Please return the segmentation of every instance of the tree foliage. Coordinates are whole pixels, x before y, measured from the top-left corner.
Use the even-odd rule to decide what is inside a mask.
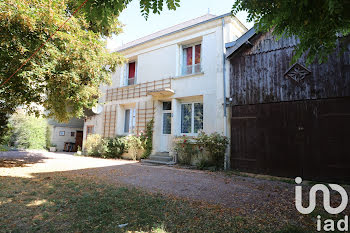
[[[259,31],[267,31],[273,29],[273,33],[279,37],[284,36],[289,36],[296,35],[300,40],[300,44],[297,46],[294,61],[307,51],[307,63],[311,63],[316,59],[320,62],[326,61],[328,54],[332,53],[336,46],[338,37],[350,34],[350,1],[338,0],[270,0],[266,1],[250,0],[238,0],[233,4],[232,13],[235,14],[240,11],[248,11],[248,22],[255,22]]]
[[[18,106],[26,106],[30,112],[38,112],[36,106],[41,105],[45,107],[51,116],[60,121],[67,121],[73,117],[79,117],[83,115],[84,109],[92,107],[97,101],[100,94],[99,90],[100,84],[106,84],[110,82],[110,73],[123,63],[124,59],[119,53],[109,53],[106,47],[105,37],[120,33],[123,25],[118,21],[118,16],[127,6],[131,0],[88,0],[84,6],[56,33],[54,37],[45,44],[41,50],[4,85],[0,87],[0,105],[6,105],[6,110],[12,110],[6,112],[5,107],[1,106],[1,115],[5,117]],[[59,28],[85,0],[2,0],[0,4],[0,85],[6,80]],[[176,9],[179,0],[140,0],[141,14],[147,18],[150,12],[159,13],[163,8],[165,2],[170,10]]]
[[[26,149],[46,149],[47,131],[47,120],[42,117],[36,117],[33,115],[28,115],[24,110],[19,110],[14,114],[10,117],[9,122],[8,139],[8,143],[12,146],[19,148]]]

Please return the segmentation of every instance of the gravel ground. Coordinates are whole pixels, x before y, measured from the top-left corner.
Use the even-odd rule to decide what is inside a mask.
[[[126,185],[141,188],[149,192],[160,193],[176,198],[180,198],[198,201],[204,201],[209,203],[222,205],[233,208],[243,215],[247,214],[268,213],[274,215],[281,215],[279,219],[294,218],[299,218],[300,216],[295,209],[294,204],[294,185],[278,181],[272,181],[226,174],[161,166],[155,166],[143,165],[137,162],[121,160],[103,159],[76,156],[66,153],[55,153],[35,151],[29,152],[20,152],[12,151],[10,152],[0,152],[0,176],[26,177],[31,178],[43,173],[48,176],[58,175],[69,176],[81,176],[97,180],[101,179],[115,185]]]

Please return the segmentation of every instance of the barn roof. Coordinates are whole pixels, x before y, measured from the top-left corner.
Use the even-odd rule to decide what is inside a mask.
[[[250,38],[252,38],[255,34],[256,36],[256,31],[254,27],[253,27],[249,30],[239,38],[236,41],[228,43],[226,44],[230,47],[227,48],[226,58],[228,58],[232,55],[240,48],[248,42]]]

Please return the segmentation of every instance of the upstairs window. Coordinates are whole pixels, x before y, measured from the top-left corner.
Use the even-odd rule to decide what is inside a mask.
[[[134,61],[135,62],[130,62],[127,64],[126,71],[127,71],[126,74],[126,85],[132,85],[136,84],[136,62]]]
[[[183,60],[182,75],[186,75],[193,74],[201,72],[201,44],[194,44],[196,45],[184,46],[183,49]]]

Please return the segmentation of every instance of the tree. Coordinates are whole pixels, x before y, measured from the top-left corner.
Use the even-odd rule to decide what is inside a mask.
[[[0,86],[0,115],[5,118],[18,106],[26,106],[29,111],[38,113],[37,105],[43,105],[48,111],[50,116],[60,121],[67,121],[73,117],[79,117],[83,115],[84,109],[92,107],[97,101],[100,94],[99,85],[109,83],[111,72],[115,71],[116,67],[124,62],[124,58],[119,53],[111,53],[107,50],[104,38],[121,32],[122,26],[118,19],[120,12],[125,9],[131,0],[88,0],[78,12],[73,16],[74,11],[86,1],[84,0],[4,0],[0,4]],[[163,8],[164,1],[169,9],[175,10],[179,0],[140,0],[141,14],[147,18],[150,12],[159,13]],[[33,53],[37,49],[70,17],[72,17],[53,38],[46,43],[9,81],[3,84]]]
[[[307,53],[307,63],[309,64],[316,59],[320,62],[326,61],[329,54],[333,52],[337,44],[337,39],[342,36],[347,36],[350,32],[350,1],[346,0],[270,0],[266,1],[248,0],[237,0],[234,4],[232,10],[232,15],[240,11],[248,11],[248,22],[255,21],[258,31],[268,31],[272,29],[274,34],[279,38],[284,35],[289,36],[296,35],[300,40],[300,44],[297,46],[295,55],[293,60],[296,61],[302,54]]]
[[[33,115],[28,115],[23,109],[18,111],[10,117],[9,121],[10,131],[9,133],[10,139],[9,139],[11,146],[15,146],[22,149],[46,149],[47,131],[47,120],[42,117],[36,117]]]

